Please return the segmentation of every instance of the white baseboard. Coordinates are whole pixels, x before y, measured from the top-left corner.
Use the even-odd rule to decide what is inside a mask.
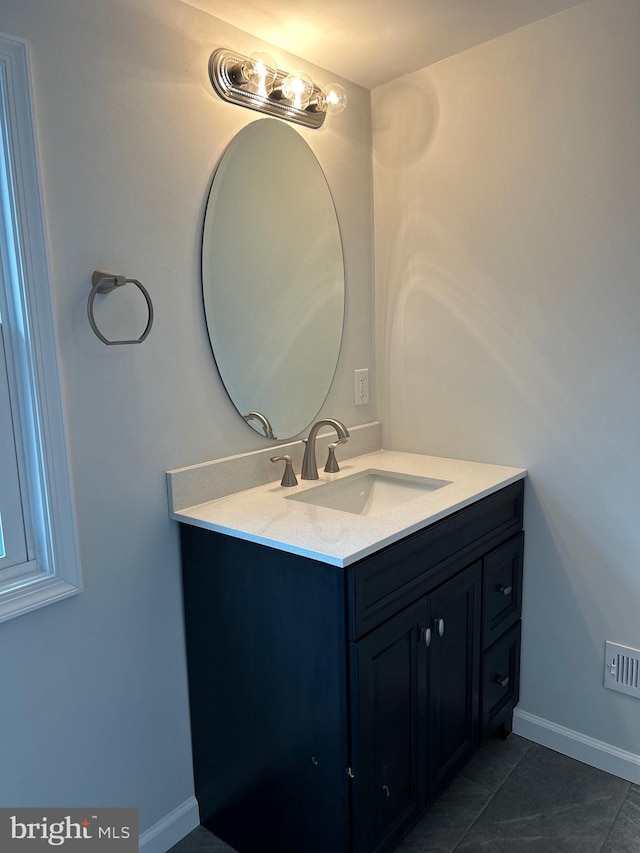
[[[513,732],[541,745],[636,784],[640,784],[640,755],[629,752],[562,726],[517,708],[513,717]]]
[[[191,797],[139,836],[139,853],[165,853],[199,824],[199,810],[197,801],[195,797]]]

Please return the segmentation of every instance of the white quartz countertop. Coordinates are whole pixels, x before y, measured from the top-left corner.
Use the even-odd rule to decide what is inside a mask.
[[[341,472],[327,475],[320,468],[318,481],[299,480],[298,487],[283,488],[278,481],[170,513],[171,517],[178,521],[315,559],[341,568],[350,564],[526,476],[524,469],[392,451],[381,450],[340,462]],[[414,499],[380,515],[364,516],[288,499],[292,495],[370,469],[401,473],[451,481],[448,485]]]

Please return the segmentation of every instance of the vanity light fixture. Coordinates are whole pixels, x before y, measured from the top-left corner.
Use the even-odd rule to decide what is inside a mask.
[[[308,75],[302,71],[291,73],[277,69],[275,61],[267,54],[259,52],[246,56],[224,49],[218,49],[211,54],[209,65],[210,79],[215,92],[226,101],[252,109],[315,129],[322,127],[327,114],[337,114],[347,106],[347,94],[343,87],[337,84],[330,84],[322,88],[317,87]]]

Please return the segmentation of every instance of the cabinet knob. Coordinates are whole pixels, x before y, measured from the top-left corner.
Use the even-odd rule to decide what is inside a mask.
[[[497,587],[497,591],[501,593],[505,596],[509,596],[511,594],[512,590],[512,586],[510,585],[500,585]]]
[[[444,635],[445,629],[445,624],[444,619],[440,618],[441,619],[434,619],[434,628],[437,632],[440,638]]]
[[[432,633],[430,628],[423,628],[421,631],[422,637],[423,643],[424,641],[425,646],[429,647],[431,643]]]
[[[494,681],[502,687],[506,687],[509,683],[509,676],[506,676],[502,677],[498,675],[496,675]]]

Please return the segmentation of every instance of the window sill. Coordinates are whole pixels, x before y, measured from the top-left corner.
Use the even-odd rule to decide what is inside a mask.
[[[83,589],[57,576],[46,575],[42,577],[35,577],[31,580],[25,582],[24,577],[12,588],[10,582],[2,586],[6,587],[0,592],[0,623],[44,606],[80,593]]]

